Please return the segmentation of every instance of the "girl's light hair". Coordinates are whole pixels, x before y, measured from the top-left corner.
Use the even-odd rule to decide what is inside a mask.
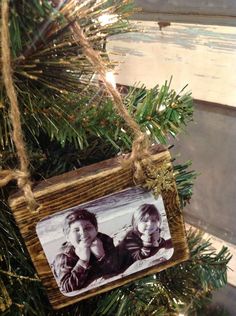
[[[142,219],[148,215],[149,216],[155,216],[157,220],[157,221],[161,222],[161,215],[159,211],[155,205],[153,204],[143,204],[133,213],[132,220],[132,224],[134,229],[137,230],[137,225]]]

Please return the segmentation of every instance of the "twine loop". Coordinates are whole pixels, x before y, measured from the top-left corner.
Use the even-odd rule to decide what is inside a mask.
[[[19,188],[23,191],[25,196],[27,196],[27,206],[29,210],[33,213],[38,212],[39,208],[39,204],[35,201],[31,187],[31,183],[29,179],[30,176],[28,172],[26,172],[16,169],[17,170],[10,169],[6,169],[8,170],[1,170],[0,173],[0,187],[2,187],[6,185],[11,181],[15,180],[16,181]]]
[[[130,165],[133,169],[133,180],[135,184],[137,184],[141,183],[145,180],[146,176],[145,171],[148,165],[152,164],[151,156],[149,148],[150,148],[150,141],[146,134],[142,133],[133,141],[132,150],[132,151],[128,158],[122,157],[124,158],[120,160],[121,165],[124,167],[130,167]]]
[[[29,181],[29,178],[30,176],[28,172],[26,173],[19,170],[16,171],[17,175],[16,178],[18,187],[23,190],[24,190],[24,189],[27,185]]]
[[[24,141],[23,134],[20,117],[20,112],[13,80],[12,76],[11,59],[10,45],[9,24],[9,0],[3,0],[1,7],[2,18],[1,25],[1,43],[2,65],[2,70],[3,80],[10,103],[10,114],[9,114],[12,124],[12,138],[14,142],[16,148],[16,152],[19,159],[20,165],[20,170],[2,170],[0,173],[0,186],[6,185],[10,180],[16,180],[19,187],[23,191],[28,207],[31,212],[35,212],[38,208],[39,204],[35,201],[31,187],[30,176],[28,169],[29,163]]]
[[[0,187],[4,186],[9,183],[9,182],[13,180],[17,180],[18,185],[22,190],[28,180],[29,175],[24,172],[20,170],[13,170],[9,169],[11,170],[4,170],[0,171]]]
[[[12,136],[16,149],[20,164],[20,170],[4,170],[0,171],[0,186],[5,186],[10,180],[16,180],[19,188],[23,190],[26,201],[31,212],[37,212],[39,206],[34,197],[31,186],[30,178],[30,174],[28,170],[29,162],[24,141],[20,118],[20,112],[18,104],[17,97],[12,77],[9,28],[9,0],[4,0],[2,4],[1,43],[2,63],[2,69],[3,79],[8,97],[10,101],[10,119],[11,117],[13,131]],[[88,40],[85,36],[79,24],[74,21],[70,21],[69,17],[66,17],[70,23],[70,27],[74,35],[76,41],[81,45],[85,55],[94,67],[101,78],[107,91],[114,101],[114,105],[119,115],[123,118],[127,125],[132,131],[134,135],[134,140],[132,146],[132,152],[129,158],[123,163],[131,165],[132,164],[134,168],[134,179],[141,181],[144,175],[143,168],[144,158],[147,164],[151,161],[149,149],[149,140],[147,134],[142,132],[139,126],[131,116],[124,105],[120,94],[119,93],[106,78],[106,68],[102,59],[98,52],[95,51]]]
[[[134,169],[134,178],[135,182],[141,182],[144,180],[143,159],[147,159],[145,164],[151,163],[151,155],[149,149],[150,142],[147,134],[142,132],[139,125],[132,117],[124,105],[120,94],[106,78],[106,68],[102,59],[99,53],[95,51],[88,40],[85,36],[83,31],[80,26],[76,21],[70,21],[70,17],[66,16],[67,20],[71,23],[70,27],[74,35],[74,38],[77,43],[81,45],[84,53],[87,58],[94,67],[99,75],[108,93],[111,97],[113,99],[115,108],[119,115],[123,118],[127,125],[132,131],[134,136],[132,147],[132,153],[126,161],[120,161],[123,166],[131,165]]]

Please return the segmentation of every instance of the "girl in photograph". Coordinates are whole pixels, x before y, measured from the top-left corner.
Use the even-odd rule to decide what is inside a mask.
[[[113,257],[115,250],[112,238],[105,234],[98,232],[98,226],[95,214],[91,213],[85,209],[77,209],[65,217],[63,231],[66,238],[66,242],[62,246],[53,263],[53,271],[62,292],[66,293],[80,289],[85,287],[96,279],[102,276],[106,276],[110,274],[114,274],[115,268]]]
[[[123,259],[123,268],[126,268],[131,265],[134,261],[145,259],[154,255],[162,248],[169,247],[170,240],[167,242],[160,236],[161,230],[161,216],[159,211],[154,204],[143,204],[135,211],[132,217],[132,229],[128,232],[119,246],[119,252]]]

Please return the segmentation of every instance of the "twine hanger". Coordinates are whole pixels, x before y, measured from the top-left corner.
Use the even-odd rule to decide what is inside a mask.
[[[3,80],[10,103],[10,114],[9,114],[12,124],[12,137],[16,148],[16,152],[20,163],[20,168],[15,170],[4,170],[0,171],[0,187],[5,186],[10,180],[16,180],[19,188],[23,191],[28,207],[31,212],[37,212],[39,209],[39,205],[36,201],[33,194],[31,185],[29,169],[29,161],[25,145],[21,123],[19,106],[12,76],[10,46],[9,25],[9,0],[2,1],[1,19],[1,42],[2,68]],[[106,67],[99,53],[95,51],[84,34],[79,24],[75,21],[70,26],[76,41],[82,46],[84,54],[95,68],[100,77],[103,82],[106,89],[114,101],[114,105],[119,115],[121,116],[132,131],[134,136],[134,140],[132,146],[132,152],[128,159],[123,160],[123,165],[133,165],[134,169],[134,179],[138,181],[142,180],[144,176],[142,164],[141,162],[143,159],[150,160],[149,141],[147,134],[142,132],[139,126],[131,116],[124,105],[120,94],[106,78]],[[71,23],[68,17],[65,18]]]
[[[128,158],[121,161],[121,164],[125,166],[129,165],[133,165],[134,171],[134,182],[142,182],[145,177],[143,169],[143,160],[145,159],[146,164],[150,164],[151,160],[151,155],[149,150],[150,146],[150,142],[149,138],[146,133],[143,133],[140,128],[140,127],[132,117],[124,105],[120,94],[106,78],[106,67],[99,53],[93,49],[93,47],[85,36],[83,31],[80,26],[76,21],[71,21],[69,17],[65,15],[65,16],[71,25],[70,28],[74,34],[74,38],[77,43],[82,46],[83,51],[85,55],[90,62],[95,68],[101,79],[108,93],[113,99],[115,108],[119,116],[121,116],[133,132],[134,138],[132,145],[132,150],[131,154]],[[73,4],[73,1],[69,1],[67,5]],[[61,11],[63,14],[63,7]]]
[[[10,46],[9,25],[9,0],[3,0],[1,6],[2,7],[1,14],[1,43],[2,65],[2,69],[3,81],[6,89],[7,95],[10,101],[10,114],[9,114],[12,124],[12,137],[16,148],[16,152],[20,163],[20,167],[19,170],[6,170],[0,171],[0,187],[6,185],[9,181],[13,180],[17,180],[18,187],[23,190],[24,194],[28,207],[31,212],[36,212],[39,206],[34,197],[31,186],[29,169],[29,161],[24,142],[22,129],[20,117],[20,112],[15,89],[12,77],[11,60]]]

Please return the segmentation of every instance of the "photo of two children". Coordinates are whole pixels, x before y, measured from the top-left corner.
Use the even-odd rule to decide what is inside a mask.
[[[39,222],[37,233],[42,245],[60,290],[65,295],[73,296],[88,290],[110,282],[136,272],[170,259],[173,253],[173,248],[168,224],[162,199],[155,200],[151,193],[135,187],[77,206],[62,213],[54,216],[54,225],[51,218]],[[60,229],[63,233],[60,244],[56,233],[58,229],[57,221],[61,223]],[[58,219],[55,224],[55,216]]]

